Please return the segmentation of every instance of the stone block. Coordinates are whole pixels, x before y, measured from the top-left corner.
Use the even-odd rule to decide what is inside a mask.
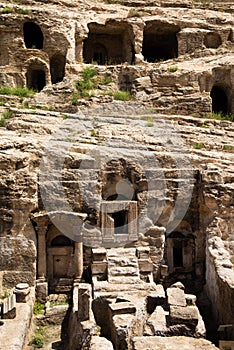
[[[47,282],[43,282],[37,281],[36,286],[36,296],[37,300],[43,303],[44,302],[45,302],[48,295],[48,284]]]
[[[90,284],[82,283],[78,285],[78,317],[81,321],[85,321],[90,319],[91,311],[91,286]]]
[[[136,312],[136,307],[132,304],[129,302],[119,302],[121,303],[117,303],[109,304],[109,308],[112,314],[114,315],[121,314],[125,314],[129,313],[131,314]]]
[[[178,306],[180,306],[185,307],[187,305],[185,295],[183,290],[179,288],[169,288],[167,289],[168,303],[169,305]]]
[[[172,325],[179,324],[184,324],[190,327],[190,328],[194,328],[197,326],[198,322],[198,311],[196,307],[192,306],[185,307],[181,306],[170,306],[169,317],[170,317],[170,321]]]
[[[140,259],[139,262],[139,266],[140,272],[153,272],[153,263],[148,260],[144,259]]]
[[[185,296],[186,302],[188,306],[195,306],[196,304],[196,296],[191,294],[185,294]]]
[[[164,289],[162,285],[158,284],[157,286],[156,284],[156,290],[152,292],[149,293],[147,297],[147,312],[151,314],[155,309],[157,306],[164,305],[166,302],[166,297]]]
[[[13,294],[6,298],[2,301],[1,310],[1,318],[4,319],[14,319],[16,316],[16,298],[15,294]]]
[[[149,247],[137,247],[136,250],[136,254],[139,260],[140,259],[149,259],[150,249]]]
[[[93,275],[104,274],[106,271],[107,267],[107,263],[105,262],[100,261],[100,262],[95,261],[91,266],[92,274]]]
[[[98,261],[103,262],[101,261],[106,261],[106,257],[107,253],[105,248],[95,248],[93,249],[92,250],[92,261],[94,262]]]
[[[160,335],[158,334],[162,335],[162,333],[166,333],[168,329],[167,328],[166,315],[167,317],[168,312],[165,312],[163,308],[161,306],[157,306],[154,312],[151,314],[146,323],[144,331],[144,335],[149,336]]]
[[[105,338],[104,337],[94,336],[93,336],[90,343],[90,350],[98,350],[96,349],[105,350],[113,350],[113,346],[111,342]]]
[[[179,350],[177,349],[184,350],[219,350],[212,343],[207,340],[203,339],[198,339],[190,338],[182,336],[164,337],[156,336],[152,337],[151,335],[146,337],[134,337],[132,344],[133,344],[132,349],[135,350],[170,350]]]

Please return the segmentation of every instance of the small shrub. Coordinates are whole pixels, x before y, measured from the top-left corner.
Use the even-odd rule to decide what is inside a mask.
[[[176,72],[178,70],[178,66],[170,66],[169,68],[168,66],[168,71],[172,73]]]
[[[47,327],[43,327],[41,326],[39,327],[38,327],[36,331],[32,341],[31,344],[32,344],[34,348],[42,348],[44,345],[44,340],[45,328]]]
[[[88,67],[90,66],[87,67],[83,70],[81,74],[84,81],[88,81],[89,80],[98,74],[96,69],[92,67]]]
[[[1,13],[4,14],[14,13],[12,12],[14,11],[13,8],[9,7],[5,7],[5,9],[4,7]]]
[[[89,97],[93,96],[93,94],[92,90],[98,87],[98,83],[97,82],[94,78],[97,74],[97,70],[95,68],[89,67],[87,67],[81,72],[82,80],[76,82],[75,86],[79,93],[81,97]]]
[[[133,99],[133,97],[129,91],[113,91],[115,92],[110,92],[110,96],[111,95],[113,96],[115,100],[125,101],[129,101],[129,100]]]
[[[34,304],[34,306],[33,311],[36,316],[44,313],[44,305],[38,301],[37,300]]]
[[[29,104],[28,101],[25,101],[23,105],[23,107],[28,109],[29,108]]]
[[[75,93],[73,93],[72,96],[72,102],[71,100],[73,106],[74,104],[75,106],[78,105],[78,95]]]
[[[1,118],[0,119],[0,127],[4,127],[5,125],[6,120],[7,120],[13,116],[14,112],[10,110],[5,110],[7,111],[4,111]]]
[[[4,106],[7,102],[7,98],[6,100],[5,98],[0,101],[0,106]]]
[[[98,136],[98,132],[96,130],[92,129],[90,132],[90,135],[93,137],[97,137]]]
[[[194,143],[194,145],[193,145],[195,149],[201,149],[205,147],[204,143]]]
[[[33,344],[34,348],[43,348],[44,345],[44,341],[43,336],[39,335],[35,336],[34,336],[32,344]]]

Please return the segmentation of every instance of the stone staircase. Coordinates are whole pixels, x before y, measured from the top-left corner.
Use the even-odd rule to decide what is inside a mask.
[[[115,283],[132,284],[140,282],[140,274],[138,260],[136,256],[136,248],[113,248],[107,251],[107,257],[108,281],[111,283]]]

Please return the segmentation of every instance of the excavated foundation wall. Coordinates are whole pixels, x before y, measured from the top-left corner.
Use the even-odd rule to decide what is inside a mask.
[[[233,323],[234,311],[234,279],[233,266],[230,260],[230,253],[225,249],[224,244],[219,234],[221,232],[216,228],[219,226],[217,220],[214,221],[208,231],[206,255],[206,286],[205,288],[212,303],[215,320],[217,325],[230,325]],[[234,335],[233,328],[228,327],[226,332],[228,339],[232,339]]]

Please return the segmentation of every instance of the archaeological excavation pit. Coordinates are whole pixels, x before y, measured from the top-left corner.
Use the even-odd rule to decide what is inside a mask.
[[[153,63],[162,60],[166,60],[178,57],[178,49],[177,34],[180,29],[177,25],[171,24],[166,23],[158,21],[148,21],[145,26],[144,33],[142,53],[145,61],[151,62]]]
[[[23,28],[24,36],[24,40],[26,48],[31,49],[43,49],[43,34],[41,29],[40,26],[33,22],[25,22]]]
[[[100,65],[105,65],[118,64],[126,62],[130,64],[134,63],[134,55],[133,36],[131,28],[127,23],[120,22],[109,22],[105,25],[94,23],[88,24],[89,30],[88,38],[84,42],[83,52],[83,56],[85,63],[90,63],[95,62]]]

